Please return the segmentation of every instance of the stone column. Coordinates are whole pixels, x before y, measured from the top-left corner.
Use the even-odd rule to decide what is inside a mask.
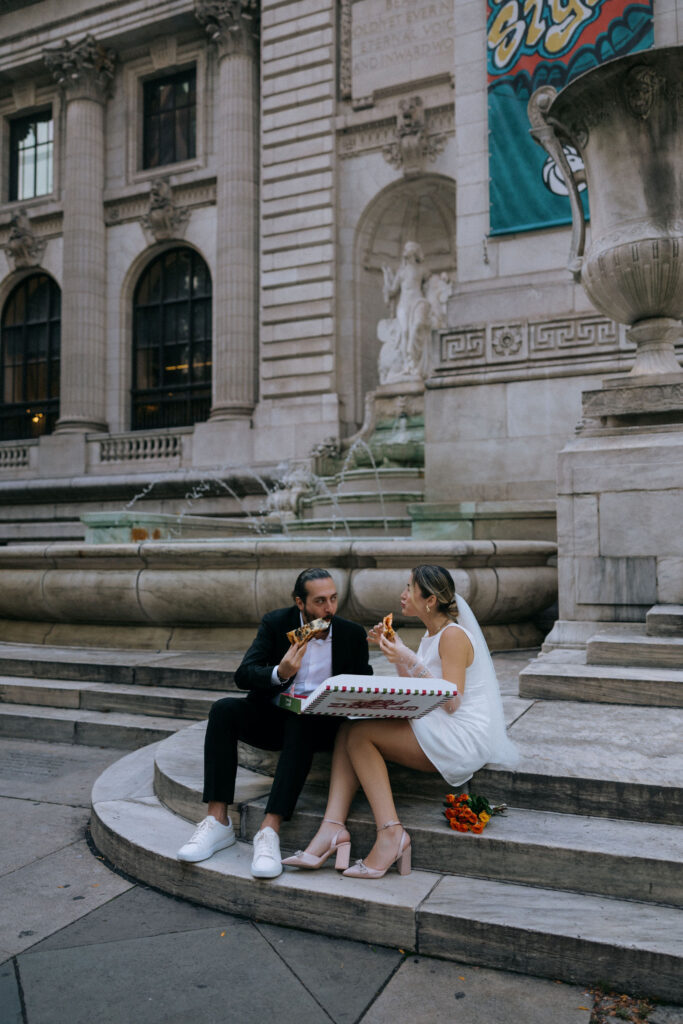
[[[112,88],[115,54],[96,42],[91,35],[75,44],[66,41],[57,49],[44,51],[45,62],[64,92],[66,112],[63,203],[63,268],[60,397],[60,415],[55,432],[86,432],[106,429],[105,408],[105,314],[106,258],[103,201],[104,173],[104,106]]]
[[[218,159],[217,182],[217,261],[214,288],[214,323],[211,421],[249,417],[256,401],[257,304],[258,286],[258,123],[259,109],[258,64],[258,5],[256,0],[195,0],[195,12],[217,49],[219,70],[215,108],[220,113],[215,125]]]

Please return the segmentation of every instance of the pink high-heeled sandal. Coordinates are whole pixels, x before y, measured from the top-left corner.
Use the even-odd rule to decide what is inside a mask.
[[[397,848],[396,854],[385,868],[378,869],[368,867],[361,858],[354,865],[343,872],[344,876],[349,877],[374,879],[383,877],[395,862],[399,874],[405,875],[411,872],[411,840],[406,831],[402,828]],[[388,822],[376,830],[378,832],[396,825],[401,825],[400,821],[395,820]]]
[[[329,847],[322,855],[316,856],[305,851],[298,850],[293,856],[283,859],[282,864],[307,869],[320,869],[332,854],[336,852],[335,868],[342,871],[349,867],[350,851],[350,836],[343,823],[332,819],[323,818],[324,821],[341,826],[332,839]]]

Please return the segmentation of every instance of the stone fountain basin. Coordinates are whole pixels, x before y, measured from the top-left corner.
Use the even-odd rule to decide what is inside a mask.
[[[307,566],[328,567],[339,589],[339,614],[366,624],[374,623],[390,610],[398,613],[398,599],[414,564],[438,563],[452,571],[458,592],[469,602],[482,625],[528,622],[555,600],[557,592],[556,544],[542,541],[427,541],[403,539],[383,540],[272,539],[253,538],[90,545],[81,541],[0,547],[0,619],[123,626],[254,627],[265,612],[291,603],[291,590],[296,575]]]

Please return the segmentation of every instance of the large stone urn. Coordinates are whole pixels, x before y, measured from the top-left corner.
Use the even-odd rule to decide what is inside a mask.
[[[534,92],[528,105],[532,133],[561,169],[568,185],[573,217],[570,268],[600,312],[627,325],[627,336],[638,346],[631,374],[607,377],[600,388],[582,393],[582,421],[559,455],[557,501],[559,618],[547,642],[550,646],[583,645],[596,633],[597,623],[642,623],[653,605],[683,605],[683,377],[674,346],[681,333],[683,301],[683,47],[651,50],[619,58],[584,73],[558,93],[548,85]],[[590,244],[586,247],[586,227],[576,184],[562,145],[575,145],[583,160],[590,203]]]
[[[673,347],[680,334],[683,303],[683,49],[679,47],[642,52],[604,64],[578,77],[558,94],[551,85],[537,89],[528,103],[532,134],[561,169],[568,186],[573,218],[570,269],[583,285],[592,303],[604,314],[629,326],[628,336],[638,347],[631,376],[681,372]],[[583,159],[591,210],[591,242],[585,250],[585,222],[576,181],[568,163],[562,144],[574,145]]]

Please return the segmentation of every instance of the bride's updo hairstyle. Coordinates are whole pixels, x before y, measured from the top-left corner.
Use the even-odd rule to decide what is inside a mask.
[[[411,574],[414,585],[418,586],[424,599],[435,596],[437,610],[443,614],[447,615],[455,621],[458,616],[457,604],[455,598],[455,585],[449,570],[437,565],[419,565],[413,569]]]

